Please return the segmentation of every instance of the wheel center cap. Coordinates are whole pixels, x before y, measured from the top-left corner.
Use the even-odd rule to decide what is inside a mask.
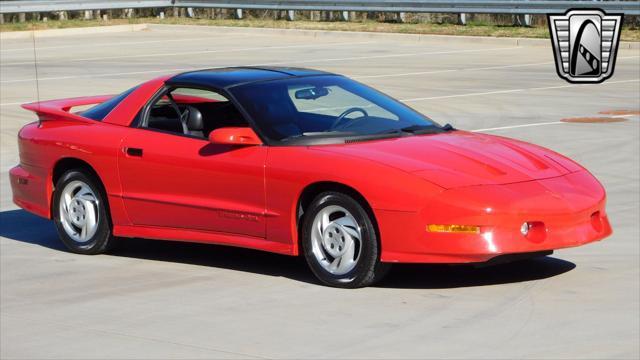
[[[323,246],[329,255],[335,258],[340,257],[345,254],[346,250],[346,235],[343,228],[339,225],[335,223],[330,223],[324,231],[323,236]]]
[[[71,204],[69,210],[69,215],[73,223],[77,226],[83,226],[86,220],[86,210],[85,206],[82,201],[75,199]]]

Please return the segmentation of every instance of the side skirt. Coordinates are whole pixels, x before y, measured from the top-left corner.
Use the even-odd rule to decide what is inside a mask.
[[[263,238],[253,237],[243,235],[185,229],[145,226],[114,225],[113,230],[114,235],[120,237],[141,238],[163,240],[167,240],[225,245],[254,249],[288,255],[293,255],[293,250],[290,244],[268,241]]]

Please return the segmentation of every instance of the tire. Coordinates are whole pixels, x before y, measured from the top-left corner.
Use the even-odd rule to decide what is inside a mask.
[[[112,235],[110,215],[101,183],[94,175],[81,169],[73,169],[64,173],[56,182],[53,196],[52,215],[60,239],[71,252],[89,255],[104,253],[112,246],[115,240]]]
[[[380,263],[380,250],[375,226],[370,215],[358,201],[345,194],[337,192],[324,192],[316,197],[310,205],[304,215],[301,234],[304,256],[314,275],[325,285],[342,288],[357,288],[369,286],[382,279],[389,270],[390,264]]]

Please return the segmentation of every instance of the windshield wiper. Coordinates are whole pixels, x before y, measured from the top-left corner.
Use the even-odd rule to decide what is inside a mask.
[[[409,133],[414,134],[423,134],[427,133],[436,132],[440,129],[433,125],[413,125],[411,126],[405,127],[400,129],[400,131]]]
[[[296,142],[304,138],[329,139],[340,137],[348,138],[347,141],[361,141],[381,139],[399,136],[401,137],[406,136],[428,134],[434,134],[456,130],[449,124],[440,127],[436,125],[413,125],[398,129],[392,129],[374,133],[359,135],[356,132],[342,131],[306,132],[288,137],[281,140],[283,142]]]
[[[305,132],[300,135],[302,136],[351,136],[356,134],[356,133],[348,131],[322,131],[318,132]]]
[[[432,125],[413,125],[405,127],[398,129],[392,129],[374,133],[370,135],[376,136],[381,135],[389,135],[396,134],[402,136],[408,136],[408,134],[414,135],[419,134],[424,134],[433,132],[434,133],[440,131],[440,128],[436,127]]]
[[[449,123],[445,124],[442,128],[442,130],[447,131],[452,131],[457,130]]]
[[[399,129],[399,131],[405,132],[417,135],[426,134],[430,134],[455,130],[451,124],[447,124],[442,127],[439,127],[435,125],[414,125],[406,127]]]
[[[285,142],[290,141],[294,141],[298,139],[311,137],[312,138],[323,138],[321,137],[331,138],[343,136],[352,136],[356,133],[351,132],[337,131],[326,131],[322,132],[306,132],[299,134],[293,135],[279,140]]]

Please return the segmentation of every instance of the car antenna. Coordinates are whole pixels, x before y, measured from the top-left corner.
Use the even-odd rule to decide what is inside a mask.
[[[35,76],[36,88],[36,92],[38,107],[38,112],[40,112],[40,93],[39,89],[38,68],[37,54],[36,47],[36,40],[35,27],[33,23],[32,25],[32,38],[33,54],[34,64]]]

